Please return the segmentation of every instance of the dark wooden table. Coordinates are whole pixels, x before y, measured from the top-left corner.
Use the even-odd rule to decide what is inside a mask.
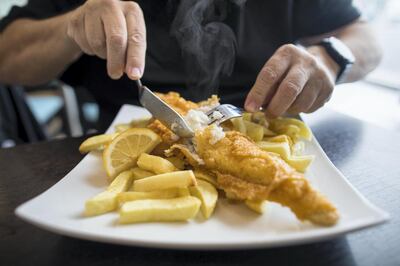
[[[23,265],[149,265],[299,265],[400,265],[400,135],[383,130],[351,118],[327,110],[323,110],[307,118],[315,135],[330,158],[356,188],[360,191],[371,201],[391,214],[391,219],[389,223],[324,242],[283,248],[234,251],[180,251],[130,247],[98,243],[61,236],[39,229],[18,219],[14,214],[14,209],[20,204],[43,192],[71,170],[83,158],[77,150],[82,138],[61,140],[21,146],[9,149],[0,150],[0,265],[8,266]]]

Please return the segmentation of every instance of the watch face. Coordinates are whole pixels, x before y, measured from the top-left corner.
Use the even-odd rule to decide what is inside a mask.
[[[349,48],[341,41],[334,37],[330,37],[329,40],[329,41],[331,44],[333,49],[337,51],[343,58],[347,60],[349,64],[353,64],[355,60],[355,58],[353,54]]]

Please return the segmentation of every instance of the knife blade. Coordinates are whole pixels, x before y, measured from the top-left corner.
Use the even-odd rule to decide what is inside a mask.
[[[152,115],[170,129],[176,134],[181,137],[193,137],[194,133],[183,117],[166,103],[162,100],[149,89],[145,85],[144,87],[139,79],[136,82],[138,88],[139,94],[139,101],[143,107],[147,109]]]

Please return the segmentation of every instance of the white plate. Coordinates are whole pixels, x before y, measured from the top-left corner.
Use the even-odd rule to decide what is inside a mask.
[[[188,222],[174,223],[156,223],[125,225],[118,225],[118,213],[112,213],[86,219],[82,214],[85,200],[95,195],[103,190],[107,184],[105,172],[102,167],[101,157],[99,153],[88,154],[75,168],[55,185],[37,197],[23,204],[16,209],[17,216],[41,228],[64,235],[97,241],[130,245],[167,248],[196,249],[232,249],[258,247],[273,247],[320,241],[384,222],[388,219],[388,214],[375,207],[358,192],[351,185],[334,166],[327,157],[315,139],[306,145],[307,153],[317,155],[307,174],[313,185],[329,198],[338,208],[341,218],[338,224],[332,227],[321,227],[299,222],[289,210],[273,203],[268,203],[267,212],[263,215],[257,215],[243,206],[230,204],[222,200],[219,201],[215,214],[207,222],[199,218]],[[108,132],[112,132],[114,124],[128,122],[132,119],[149,115],[145,109],[139,107],[124,105],[115,119]]]

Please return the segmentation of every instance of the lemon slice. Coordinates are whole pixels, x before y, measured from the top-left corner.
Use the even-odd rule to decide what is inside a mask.
[[[107,145],[117,136],[118,136],[118,132],[113,134],[104,134],[91,137],[87,139],[80,145],[79,150],[82,153],[87,153],[94,150],[102,150]]]
[[[151,130],[146,128],[133,128],[125,131],[117,136],[105,149],[103,153],[103,163],[106,171],[111,180],[115,178],[121,172],[135,166],[138,158],[140,154],[150,152],[161,142],[161,138]]]

